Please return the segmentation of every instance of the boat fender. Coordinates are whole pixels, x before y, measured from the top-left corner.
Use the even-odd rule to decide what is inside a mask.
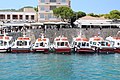
[[[74,50],[77,51],[77,50],[76,46]]]
[[[110,46],[110,44],[107,45]]]

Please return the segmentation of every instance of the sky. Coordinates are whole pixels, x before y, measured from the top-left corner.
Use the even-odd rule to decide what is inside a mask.
[[[102,14],[108,13],[112,10],[117,9],[115,10],[120,10],[120,0],[71,0],[71,8],[75,11],[82,11],[87,13],[91,13]],[[0,5],[0,9],[19,9],[25,6],[37,6],[38,4],[38,0],[1,0]]]

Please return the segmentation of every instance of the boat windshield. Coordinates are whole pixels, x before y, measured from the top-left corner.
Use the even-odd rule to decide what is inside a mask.
[[[68,47],[69,46],[68,42],[57,42],[57,46],[67,46]]]
[[[27,41],[17,41],[17,46],[27,46]]]
[[[87,46],[88,48],[89,44],[88,42],[82,42],[80,43],[79,41],[78,46],[79,47],[86,47]]]
[[[47,43],[41,42],[40,43],[36,43],[35,46],[36,47],[42,46],[43,47],[47,46]]]
[[[6,46],[7,44],[7,42],[2,40],[0,40],[0,46]]]
[[[108,44],[108,42],[98,42],[102,45],[100,46],[107,46]]]

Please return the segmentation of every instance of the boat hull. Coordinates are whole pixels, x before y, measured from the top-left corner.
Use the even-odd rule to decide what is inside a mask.
[[[11,51],[13,53],[27,53],[31,52],[30,48],[12,48]]]
[[[55,52],[58,53],[70,53],[71,52],[71,48],[55,48]]]
[[[115,53],[120,53],[120,48],[117,48],[115,49],[114,50]]]
[[[0,53],[9,52],[11,51],[8,49],[0,49]]]
[[[114,48],[99,48],[98,51],[98,53],[114,53]]]
[[[37,52],[48,53],[49,51],[49,49],[47,48],[40,48],[36,49],[33,49],[32,52]]]
[[[94,50],[90,48],[79,48],[81,49],[77,49],[76,52],[79,53],[94,53]]]

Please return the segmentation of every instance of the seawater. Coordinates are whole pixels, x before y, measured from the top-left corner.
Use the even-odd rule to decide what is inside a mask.
[[[0,80],[120,80],[120,54],[116,54],[100,55],[96,54],[92,55],[83,55],[75,54],[69,55],[51,54],[31,54],[33,53],[25,54],[6,54],[2,53],[1,55],[0,53]]]

